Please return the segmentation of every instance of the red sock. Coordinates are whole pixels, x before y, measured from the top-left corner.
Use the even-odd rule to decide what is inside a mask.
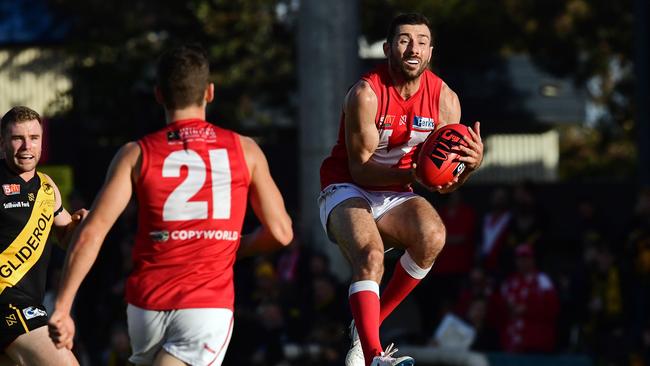
[[[350,287],[349,301],[352,313],[359,336],[364,355],[366,366],[369,366],[375,356],[380,354],[383,350],[381,346],[379,335],[379,307],[378,285],[373,281],[359,281],[353,283]],[[366,289],[365,283],[373,283],[373,289]]]
[[[416,265],[406,251],[400,260],[396,265],[394,272],[381,296],[380,309],[380,325],[392,312],[408,295],[427,274],[430,269],[423,269]],[[409,268],[410,274],[405,268]]]

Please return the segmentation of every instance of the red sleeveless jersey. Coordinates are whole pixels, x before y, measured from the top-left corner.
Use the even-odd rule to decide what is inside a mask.
[[[403,99],[393,85],[388,70],[388,65],[384,63],[372,71],[362,76],[362,80],[368,82],[377,97],[378,107],[375,122],[379,136],[379,144],[371,158],[375,162],[392,167],[403,169],[410,169],[413,159],[416,146],[423,142],[431,131],[438,127],[439,105],[439,97],[442,84],[442,80],[428,69],[423,72],[418,91],[407,100]],[[337,142],[331,153],[323,162],[320,169],[321,181],[321,190],[332,183],[355,183],[349,171],[347,151],[345,143],[345,116],[342,112]],[[366,190],[387,191],[411,191],[411,186],[377,186],[363,186]]]
[[[220,128],[202,120],[192,119],[177,121],[138,141],[141,150],[142,164],[140,175],[135,188],[138,200],[138,228],[132,253],[134,266],[126,286],[126,298],[129,303],[149,310],[165,310],[187,308],[234,308],[233,267],[246,208],[250,176],[238,135],[231,131]]]

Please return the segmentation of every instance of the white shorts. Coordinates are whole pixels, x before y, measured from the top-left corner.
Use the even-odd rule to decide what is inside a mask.
[[[128,303],[127,310],[127,316],[128,330],[133,353],[129,359],[131,363],[148,365],[152,364],[157,353],[162,349],[185,363],[195,366],[202,366],[206,365],[217,366],[222,364],[232,333],[233,327],[233,314],[230,309],[218,308],[198,308],[163,311],[146,310]]]
[[[332,210],[341,203],[352,198],[362,198],[367,201],[374,219],[376,221],[389,211],[407,201],[418,196],[412,192],[376,191],[368,191],[350,183],[329,184],[320,194],[318,198],[318,203],[320,211],[320,220],[323,228],[327,234],[330,240],[334,241],[327,228],[328,219]]]

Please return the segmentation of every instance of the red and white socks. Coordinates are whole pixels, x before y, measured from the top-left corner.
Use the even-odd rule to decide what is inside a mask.
[[[425,269],[418,266],[406,250],[396,266],[392,276],[383,292],[381,296],[380,309],[380,325],[388,316],[408,295],[416,286],[428,273],[431,269],[431,267]]]
[[[382,350],[379,335],[379,316],[380,312],[379,289],[379,285],[374,281],[370,280],[354,281],[349,288],[349,301],[356,328],[360,339],[366,365],[370,365],[375,355],[381,354]]]
[[[417,265],[406,250],[395,269],[391,278],[380,299],[379,292],[379,284],[371,280],[364,280],[353,282],[349,288],[349,302],[363,351],[366,365],[370,365],[374,357],[382,352],[382,348],[379,335],[379,326],[386,318],[408,295],[428,273],[432,267],[424,269]]]

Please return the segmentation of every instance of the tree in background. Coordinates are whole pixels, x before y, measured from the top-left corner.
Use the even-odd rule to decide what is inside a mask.
[[[295,50],[293,14],[297,11],[292,1],[278,0],[247,0],[243,1],[207,0],[173,1],[139,0],[106,2],[101,0],[53,0],[48,2],[50,10],[60,23],[68,24],[68,32],[61,46],[70,56],[72,61],[71,73],[74,87],[71,91],[74,106],[64,115],[58,117],[58,134],[63,135],[72,130],[84,138],[76,146],[61,150],[58,155],[65,158],[72,154],[80,159],[79,165],[86,172],[97,166],[97,174],[78,178],[92,195],[100,184],[104,170],[116,148],[126,141],[135,139],[158,128],[162,122],[162,116],[155,104],[152,91],[156,57],[168,46],[182,42],[200,43],[207,49],[211,61],[212,79],[215,84],[215,102],[208,107],[209,119],[223,126],[239,130],[258,131],[274,125],[291,122],[294,106],[290,98],[296,87],[294,67]]]

